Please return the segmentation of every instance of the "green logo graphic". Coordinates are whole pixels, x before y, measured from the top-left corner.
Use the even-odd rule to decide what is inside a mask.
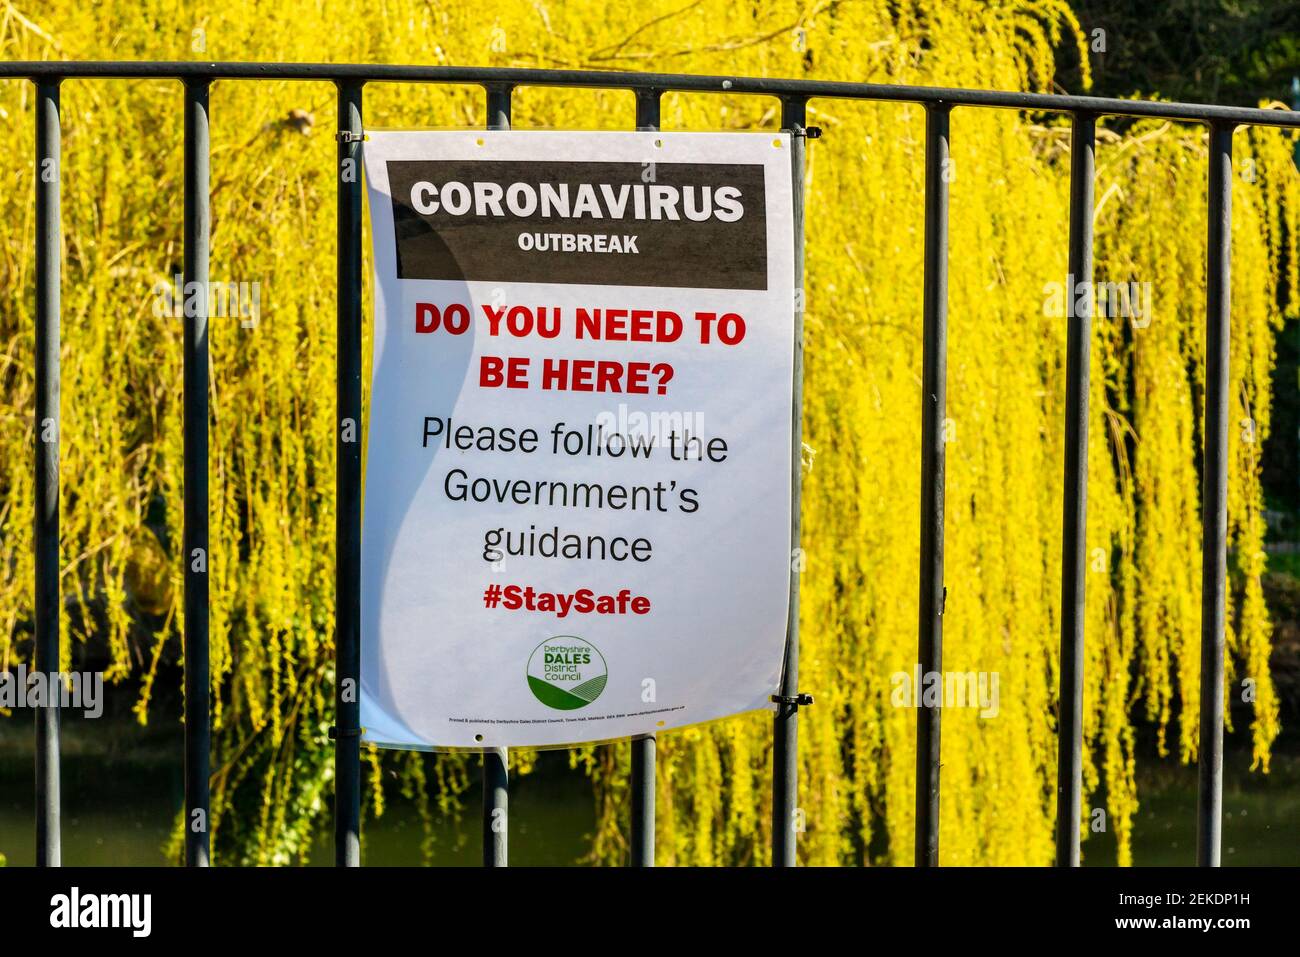
[[[537,646],[530,658],[527,671],[528,684],[536,698],[548,707],[559,710],[574,710],[584,707],[600,697],[607,683],[607,667],[603,657],[593,644],[574,636],[556,636]]]

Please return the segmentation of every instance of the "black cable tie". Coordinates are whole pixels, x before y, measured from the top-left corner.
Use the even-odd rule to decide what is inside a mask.
[[[801,693],[791,696],[787,696],[775,694],[770,696],[770,700],[774,703],[788,705],[795,707],[810,706],[815,702],[812,694]]]
[[[365,729],[359,727],[354,729],[340,729],[336,726],[330,726],[328,730],[328,736],[332,741],[341,738],[360,737]]]
[[[817,139],[821,138],[823,132],[821,127],[815,126],[800,127],[796,126],[790,132],[793,137],[805,137],[809,139]]]

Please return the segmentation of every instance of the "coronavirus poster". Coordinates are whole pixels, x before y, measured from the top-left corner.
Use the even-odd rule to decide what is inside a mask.
[[[365,741],[400,749],[555,746],[639,735],[770,707],[782,670],[792,553],[790,534],[794,273],[790,142],[784,134],[371,131],[364,145],[375,275],[373,370],[366,434],[362,586],[362,721]]]

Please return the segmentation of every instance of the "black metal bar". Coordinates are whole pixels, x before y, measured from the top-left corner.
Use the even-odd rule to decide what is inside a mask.
[[[487,130],[509,130],[511,126],[512,98],[512,87],[508,84],[493,84],[485,87],[487,95]]]
[[[922,414],[921,512],[918,685],[914,690],[917,712],[915,859],[917,867],[938,865],[941,706],[925,706],[922,691],[929,675],[942,675],[942,638],[945,597],[944,576],[945,419],[946,398],[948,237],[949,180],[951,175],[949,151],[949,104],[938,104],[927,107],[927,143],[925,169],[925,207]]]
[[[184,518],[183,545],[185,566],[184,589],[185,779],[185,853],[187,866],[207,866],[210,862],[209,821],[210,725],[209,634],[208,395],[209,357],[208,349],[209,213],[209,81],[198,79],[185,82],[184,113],[184,261],[185,301],[183,383]]]
[[[798,807],[799,610],[801,562],[796,560],[795,553],[801,546],[802,414],[804,341],[803,332],[804,227],[804,170],[806,131],[806,100],[800,97],[789,97],[782,100],[782,128],[791,133],[792,195],[795,260],[793,319],[793,370],[791,424],[791,464],[790,570],[786,645],[780,695],[774,717],[773,776],[773,866],[792,867],[797,864],[797,836],[803,829]]]
[[[363,84],[351,81],[340,84],[337,96],[338,116],[337,255],[336,432],[336,615],[335,656],[336,669],[335,806],[335,864],[341,867],[360,867],[360,621],[361,504],[362,330],[362,188],[361,153]]]
[[[636,115],[635,124],[638,131],[658,131],[661,123],[661,92],[656,89],[635,89],[636,101]]]
[[[506,748],[496,748],[484,752],[482,774],[483,788],[482,843],[483,867],[508,867],[508,806],[509,802],[508,753]]]
[[[1290,111],[1051,94],[835,81],[817,81],[754,77],[513,68],[450,67],[384,64],[285,63],[173,61],[49,61],[0,62],[0,78],[36,78],[53,77],[109,79],[153,78],[393,82],[404,82],[613,89],[653,88],[665,92],[709,92],[801,98],[826,98],[975,106],[1063,113],[1089,112],[1098,115],[1154,117],[1189,122],[1220,122],[1300,129],[1300,114]]]
[[[489,84],[485,88],[487,94],[486,125],[487,130],[509,130],[511,126],[512,88],[510,84]]]
[[[1230,385],[1230,262],[1231,240],[1232,125],[1217,123],[1210,126],[1209,143],[1207,276],[1206,380],[1202,519],[1203,528],[1202,622],[1200,692],[1200,738],[1198,768],[1197,860],[1199,866],[1220,866],[1221,845],[1224,711],[1225,705],[1224,670],[1229,389]]]
[[[483,867],[504,867],[508,865],[509,794],[508,755],[506,748],[497,748],[484,752],[482,773],[483,781]],[[507,84],[494,84],[486,87],[487,97],[487,129],[492,130],[509,130],[511,125],[511,86]]]
[[[631,752],[631,867],[651,867],[655,866],[656,776],[655,772],[656,762],[657,738],[653,733],[632,738],[630,742]]]
[[[35,671],[44,674],[51,689],[60,679],[60,632],[61,624],[59,533],[60,505],[60,185],[61,165],[60,80],[52,77],[36,83],[36,167],[35,204],[36,226],[35,407],[34,553]],[[61,865],[60,722],[59,700],[57,694],[36,712],[36,861],[39,867]]]
[[[1085,619],[1086,536],[1089,423],[1090,356],[1092,305],[1095,118],[1088,114],[1075,114],[1072,125],[1069,242],[1066,300],[1070,304],[1067,337],[1060,670],[1058,737],[1056,860],[1058,866],[1080,865],[1080,828],[1082,808],[1082,740]],[[1080,289],[1086,290],[1088,309],[1075,309]]]
[[[655,862],[656,810],[655,774],[657,743],[654,733],[631,738],[631,866],[636,867],[653,867]],[[641,131],[658,131],[660,124],[660,93],[656,90],[637,90],[635,127]]]

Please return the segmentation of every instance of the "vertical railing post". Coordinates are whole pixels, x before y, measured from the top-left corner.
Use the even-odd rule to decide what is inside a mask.
[[[508,753],[506,748],[494,748],[484,752],[482,769],[483,787],[483,818],[482,822],[483,844],[483,867],[503,867],[508,865],[509,791],[508,766]],[[509,130],[511,125],[511,109],[512,87],[506,84],[494,84],[487,87],[487,129],[492,130]]]
[[[656,794],[655,790],[656,778],[655,774],[657,739],[654,733],[631,738],[631,867],[653,867],[655,863]]]
[[[338,86],[337,207],[336,477],[335,668],[335,865],[342,867],[360,867],[360,581],[361,547],[362,293],[362,82],[345,80]]]
[[[37,82],[35,131],[36,149],[35,215],[36,219],[35,413],[34,550],[35,671],[45,674],[49,688],[58,687],[60,672],[60,632],[61,624],[59,530],[60,504],[60,276],[61,272],[60,195],[61,162],[60,79],[42,79]],[[54,696],[36,713],[36,861],[39,866],[61,865],[60,716],[58,697]]]
[[[482,816],[482,851],[484,867],[508,867],[508,817],[509,807],[508,752],[506,748],[494,748],[484,752],[482,758],[483,811]]]
[[[1232,124],[1216,122],[1209,126],[1206,366],[1202,521],[1203,533],[1202,613],[1198,778],[1197,863],[1201,866],[1220,866],[1221,847],[1223,752],[1223,731],[1225,700],[1224,676],[1229,388],[1230,368],[1230,260],[1231,240]]]
[[[800,563],[794,554],[801,546],[802,416],[804,337],[804,192],[806,136],[806,99],[802,97],[782,98],[782,128],[791,134],[792,193],[794,244],[793,361],[791,428],[791,513],[789,566],[790,570],[786,645],[781,683],[774,718],[772,826],[773,830],[772,866],[793,867],[797,861],[797,834],[803,829],[798,819],[798,710],[804,698],[799,691],[799,631]]]
[[[1075,113],[1072,123],[1069,238],[1066,301],[1078,305],[1080,288],[1086,291],[1087,308],[1070,308],[1067,335],[1062,565],[1056,843],[1057,866],[1079,866],[1082,806],[1082,739],[1085,620],[1085,599],[1091,321],[1092,317],[1094,169],[1095,118],[1091,114]]]
[[[653,867],[655,862],[656,794],[656,761],[657,739],[654,733],[631,738],[631,866],[636,867]],[[660,125],[660,91],[653,89],[639,89],[635,91],[636,103],[636,127],[639,131],[656,132]]]
[[[941,707],[926,705],[922,691],[929,675],[942,675],[942,640],[945,597],[944,576],[945,445],[947,330],[948,225],[950,165],[949,148],[950,104],[938,102],[927,105],[925,180],[922,423],[919,633],[918,644],[919,686],[914,689],[917,711],[915,866],[938,866]]]
[[[184,81],[184,263],[185,298],[183,380],[184,527],[183,531],[184,589],[185,779],[185,854],[187,866],[207,866],[210,862],[210,813],[209,790],[210,746],[209,614],[208,441],[208,386],[209,368],[208,313],[210,215],[209,208],[209,79],[201,78]]]
[[[487,103],[486,108],[486,129],[491,130],[509,130],[511,126],[512,96],[512,87],[508,84],[493,84],[485,87]]]

